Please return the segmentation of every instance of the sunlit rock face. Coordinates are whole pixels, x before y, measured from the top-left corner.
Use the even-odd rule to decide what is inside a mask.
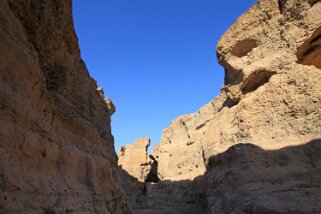
[[[206,170],[206,166],[204,158],[203,149],[201,144],[204,132],[208,127],[215,114],[220,111],[226,99],[225,94],[222,94],[215,99],[201,108],[198,112],[192,114],[181,116],[172,121],[169,127],[163,130],[163,132],[160,143],[156,145],[151,154],[158,160],[158,175],[161,180],[176,180],[193,179],[198,176],[203,174]]]
[[[14,0],[0,0],[0,148],[0,213],[130,213],[124,194],[116,174],[117,158],[114,149],[110,126],[110,118],[115,109],[110,100],[104,99],[102,91],[97,89],[96,82],[90,77],[85,65],[81,59],[77,38],[74,32],[72,14],[72,4],[71,0],[56,1],[52,0],[36,1]]]
[[[233,107],[224,109],[214,117],[208,129],[204,134],[204,138],[202,144],[205,149],[205,158],[226,150],[232,145],[238,143],[251,143],[259,146],[264,149],[278,149],[286,146],[303,144],[313,139],[321,138],[321,85],[319,76],[321,72],[319,61],[321,57],[319,50],[319,43],[321,20],[321,2],[312,3],[304,0],[272,1],[260,0],[251,9],[238,19],[228,31],[224,34],[217,47],[218,59],[226,71],[226,79],[224,89],[228,98],[237,102]]]
[[[217,54],[219,62],[225,69],[225,84],[220,95],[199,112],[176,119],[164,132],[161,140],[152,153],[154,157],[158,157],[160,179],[177,179],[192,178],[205,172],[204,166],[210,157],[226,150],[232,145],[240,143],[249,143],[257,145],[265,149],[278,149],[286,146],[302,144],[314,139],[321,137],[321,105],[320,62],[321,57],[320,50],[321,2],[317,1],[312,3],[308,1],[275,1],[260,0],[235,22],[231,28],[223,35],[217,47]],[[201,115],[201,119],[195,119],[197,115]]]
[[[319,180],[321,163],[316,154],[321,152],[320,148],[321,128],[321,100],[320,61],[321,57],[320,50],[321,2],[298,0],[276,1],[260,0],[249,11],[239,18],[229,30],[224,34],[217,47],[218,58],[220,63],[225,67],[226,75],[224,91],[229,99],[234,101],[235,105],[230,108],[224,108],[214,117],[204,135],[202,143],[208,170],[207,174],[208,188],[208,207],[209,213],[217,213],[237,211],[241,213],[247,212],[258,213],[307,213],[320,212],[321,207],[314,202],[321,199],[320,178]],[[216,155],[239,143],[256,145],[235,147],[222,155]]]
[[[133,144],[129,144],[125,146],[120,147],[119,150],[118,161],[118,165],[130,175],[138,179],[138,181],[143,182],[144,182],[147,177],[149,170],[150,172],[151,164],[152,160],[150,159],[148,155],[147,150],[150,144],[150,139],[148,138],[138,138]]]
[[[158,174],[161,181],[171,180],[173,187],[181,180],[205,179],[206,184],[207,213],[319,213],[321,208],[317,201],[321,201],[320,176],[321,161],[319,155],[320,151],[321,125],[320,37],[321,17],[321,2],[302,0],[260,0],[234,23],[232,27],[224,34],[217,46],[217,54],[219,62],[225,69],[225,84],[219,96],[196,113],[179,117],[172,122],[164,131],[160,143],[155,146],[152,155],[158,162]],[[163,199],[176,198],[174,193],[164,192]]]

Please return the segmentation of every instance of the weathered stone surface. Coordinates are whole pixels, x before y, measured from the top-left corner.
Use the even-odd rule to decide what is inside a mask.
[[[257,145],[265,149],[279,149],[286,146],[301,144],[313,139],[321,137],[321,105],[320,63],[320,50],[321,3],[310,4],[306,1],[270,1],[260,0],[249,11],[239,18],[229,30],[224,34],[217,47],[218,60],[225,67],[225,83],[221,95],[212,102],[214,108],[210,111],[200,111],[201,119],[194,119],[195,115],[177,119],[164,131],[160,144],[155,146],[153,156],[158,157],[160,179],[177,179],[192,178],[205,172],[204,166],[210,157],[226,150],[232,145],[240,143],[249,143]],[[198,170],[192,169],[195,163],[199,166]]]
[[[198,176],[203,174],[206,169],[203,155],[203,151],[201,143],[204,131],[208,128],[209,123],[221,108],[226,98],[224,94],[222,94],[203,107],[198,112],[191,114],[182,116],[175,119],[168,128],[164,129],[160,143],[155,146],[151,154],[158,160],[158,174],[160,179],[175,180],[193,179]]]
[[[219,213],[235,210],[239,212],[272,213],[289,213],[293,212],[306,213],[319,212],[321,207],[313,204],[315,200],[320,200],[321,187],[316,184],[320,182],[317,178],[320,174],[320,160],[315,155],[320,152],[320,141],[304,146],[308,142],[321,137],[321,92],[319,60],[321,56],[318,47],[318,37],[321,24],[321,3],[311,4],[306,1],[284,1],[285,5],[280,5],[281,1],[270,1],[260,0],[226,32],[219,43],[217,48],[219,61],[226,69],[226,84],[225,88],[228,97],[236,103],[233,107],[224,109],[215,116],[204,136],[202,144],[204,149],[205,159],[209,160],[218,153],[225,151],[232,146],[239,143],[257,145],[258,149],[237,148],[244,152],[227,152],[229,159],[222,158],[223,164],[208,169],[208,204],[210,213]],[[250,39],[258,45],[240,57],[233,54],[233,48]],[[298,146],[293,149],[282,149],[290,146]],[[277,150],[277,152],[266,152],[271,150]],[[309,157],[316,160],[308,161]],[[214,181],[219,185],[213,186]]]
[[[207,191],[208,213],[228,213],[232,212],[239,213],[319,213],[321,210],[321,204],[317,201],[321,201],[321,158],[319,154],[321,150],[321,139],[319,140],[314,140],[303,145],[286,147],[278,150],[273,150],[267,151],[253,144],[241,144],[235,145],[225,152],[210,158],[208,166],[208,171],[206,175],[207,185]]]
[[[257,145],[264,149],[279,149],[287,146],[303,144],[313,139],[321,138],[321,111],[319,107],[321,103],[321,86],[319,76],[321,72],[318,68],[318,64],[314,64],[313,57],[302,65],[298,60],[297,55],[301,57],[302,47],[308,42],[315,41],[321,25],[321,3],[317,3],[312,6],[306,1],[292,1],[288,0],[280,12],[279,7],[280,1],[272,1],[260,0],[248,12],[238,19],[234,25],[225,33],[217,47],[219,62],[225,67],[227,76],[225,88],[228,98],[236,102],[232,108],[224,108],[216,114],[204,135],[202,143],[206,159],[211,156],[227,150],[231,145],[239,143],[249,143]],[[245,56],[239,57],[232,53],[234,49],[244,42],[250,40],[255,41],[256,47],[246,52]],[[311,55],[317,54],[310,50]]]
[[[118,165],[124,170],[132,176],[136,178],[140,181],[143,182],[146,178],[151,167],[151,160],[148,155],[147,150],[150,144],[150,139],[148,138],[138,138],[133,144],[129,144],[125,146],[121,146],[119,149],[118,161]]]
[[[184,205],[175,200],[183,191],[185,198],[195,195],[206,195],[208,213],[321,213],[321,208],[318,202],[321,198],[320,176],[321,128],[320,34],[321,20],[321,2],[302,0],[259,0],[252,8],[237,20],[221,39],[217,47],[218,60],[225,69],[225,84],[219,96],[197,113],[178,117],[164,132],[160,143],[156,146],[152,153],[158,162],[158,177],[163,180],[151,188],[151,194],[158,200],[163,199],[159,206],[160,211],[170,206],[175,211],[171,202],[175,201],[177,210]],[[180,186],[178,191],[175,185],[182,180],[196,178],[204,181],[207,191],[195,194],[193,190],[184,192],[188,187]],[[157,204],[152,197],[148,196],[149,203]],[[167,182],[168,187],[161,188],[162,182]],[[179,213],[190,213],[186,210]],[[157,198],[153,192],[157,192]]]
[[[0,0],[0,157],[0,213],[130,213],[127,201],[116,174],[117,166],[117,159],[114,149],[110,126],[110,117],[114,109],[104,101],[104,97],[97,90],[96,82],[90,77],[85,65],[81,59],[77,39],[73,27],[71,0],[56,1],[52,0],[39,1],[33,0]]]

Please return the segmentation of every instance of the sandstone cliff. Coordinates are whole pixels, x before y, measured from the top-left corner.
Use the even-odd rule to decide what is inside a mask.
[[[171,123],[169,127],[163,130],[163,133],[159,144],[156,144],[151,154],[158,160],[158,174],[161,179],[177,180],[188,179],[193,179],[198,176],[203,174],[206,170],[206,166],[204,158],[204,152],[201,144],[201,140],[211,121],[217,112],[219,112],[222,107],[222,105],[226,98],[226,94],[222,94],[201,108],[198,112],[191,114],[178,117]]]
[[[139,181],[144,182],[151,167],[151,161],[152,161],[148,156],[147,150],[150,144],[150,139],[148,138],[139,138],[132,144],[128,144],[130,145],[120,147],[119,151],[118,160],[118,165],[124,170],[132,176],[138,179]]]
[[[317,201],[321,200],[320,178],[321,174],[320,149],[321,139],[321,64],[321,2],[306,0],[260,0],[234,23],[234,24],[223,36],[217,46],[218,60],[225,70],[225,84],[219,96],[194,114],[182,116],[173,121],[169,127],[164,130],[161,141],[151,152],[158,162],[158,175],[162,181],[149,189],[154,197],[147,196],[147,203],[152,204],[157,200],[164,199],[160,211],[172,206],[172,210],[180,210],[191,203],[202,205],[198,200],[205,200],[207,213],[321,213],[321,207]],[[176,186],[181,186],[181,181],[186,179],[194,180],[177,190]],[[200,188],[193,189],[196,180]],[[188,209],[179,213],[193,213]]]
[[[110,126],[110,118],[115,109],[110,100],[104,98],[101,90],[97,91],[96,82],[90,77],[85,65],[81,59],[77,38],[74,32],[72,14],[72,0],[57,1],[51,0],[40,1],[32,0],[0,0],[0,154],[0,213],[129,213],[127,201],[116,174],[117,158],[114,149]]]
[[[192,178],[205,172],[203,165],[206,165],[210,157],[226,150],[233,145],[240,143],[249,143],[257,145],[264,149],[278,149],[292,145],[299,145],[321,137],[321,102],[320,65],[321,3],[305,1],[270,1],[260,0],[247,13],[240,17],[224,35],[217,46],[217,53],[219,61],[225,69],[225,83],[221,95],[198,112],[189,116],[180,117],[173,122],[170,127],[164,130],[161,142],[157,145],[152,153],[159,161],[159,171],[161,179],[171,179]]]

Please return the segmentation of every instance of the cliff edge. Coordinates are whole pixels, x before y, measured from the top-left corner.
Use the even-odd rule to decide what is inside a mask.
[[[110,125],[110,117],[114,111],[114,107],[109,99],[105,99],[101,90],[97,90],[96,82],[91,78],[84,63],[81,59],[78,41],[74,31],[71,0],[56,1],[52,0],[39,1],[33,0],[28,1],[20,0],[0,0],[0,162],[0,213],[130,213],[125,196],[116,174],[117,162]]]
[[[285,147],[305,144],[311,140],[321,138],[321,86],[319,77],[321,70],[320,62],[321,6],[320,1],[275,1],[260,0],[235,22],[222,37],[217,46],[217,54],[219,62],[225,69],[225,84],[219,96],[198,111],[187,117],[180,117],[173,121],[169,128],[165,129],[161,140],[152,152],[154,157],[158,157],[160,178],[165,179],[178,180],[184,178],[192,179],[197,176],[202,175],[210,157],[225,151],[232,146],[240,143],[257,145],[266,150],[276,150]]]
[[[321,86],[320,82],[321,68],[321,2],[317,0],[258,0],[245,14],[238,18],[222,37],[217,46],[217,55],[219,62],[225,69],[225,83],[220,95],[195,113],[178,117],[163,132],[162,138],[151,153],[158,163],[158,177],[162,180],[156,184],[149,184],[149,194],[146,198],[147,209],[154,206],[169,212],[174,210],[178,213],[196,213],[191,207],[199,207],[197,213],[317,213],[321,211],[320,201],[321,186],[321,159],[318,155],[321,151]]]

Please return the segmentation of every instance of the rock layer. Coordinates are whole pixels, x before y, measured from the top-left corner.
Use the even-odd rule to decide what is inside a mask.
[[[319,107],[321,103],[321,86],[318,77],[321,71],[317,65],[303,65],[297,62],[297,54],[303,44],[311,39],[321,25],[321,3],[317,3],[312,6],[306,1],[287,1],[280,12],[280,1],[270,1],[260,0],[248,12],[238,19],[232,27],[224,34],[217,47],[219,62],[226,68],[226,75],[233,80],[226,80],[225,90],[229,99],[233,100],[237,103],[232,108],[225,108],[215,116],[204,136],[202,144],[205,148],[205,158],[226,150],[232,145],[238,143],[249,143],[257,145],[264,149],[278,149],[288,146],[303,144],[313,139],[320,138],[321,134],[321,111]],[[255,41],[257,47],[246,51],[246,55],[239,57],[232,53],[234,49],[247,40]]]
[[[321,206],[318,202],[321,198],[321,159],[319,154],[321,150],[321,139],[308,142],[304,145],[287,147],[277,150],[266,151],[256,145],[250,144],[242,144],[234,145],[226,151],[210,158],[206,175],[207,186],[207,191],[208,213],[228,213],[232,212],[237,213],[319,213],[321,210]]]
[[[206,178],[208,183],[207,187],[208,207],[209,213],[218,213],[235,211],[239,213],[306,213],[321,212],[321,207],[313,203],[320,200],[321,190],[318,178],[320,174],[320,161],[316,154],[320,152],[321,124],[321,85],[318,77],[321,73],[317,58],[321,58],[318,48],[318,37],[321,24],[321,2],[316,2],[312,4],[308,1],[274,1],[260,0],[247,13],[240,17],[232,27],[224,34],[217,47],[219,62],[225,67],[227,76],[225,90],[228,97],[236,103],[233,107],[224,109],[215,116],[204,135],[202,143],[206,160],[210,163],[214,156],[216,161],[212,164],[208,164]],[[238,56],[232,51],[249,39],[256,42],[255,48],[244,50],[243,56]],[[229,147],[241,143],[250,146]],[[226,151],[223,156],[216,156],[216,154]]]
[[[295,0],[259,0],[229,28],[217,45],[217,54],[219,62],[225,69],[225,84],[219,96],[196,113],[179,117],[164,131],[160,142],[151,153],[158,162],[158,174],[161,181],[151,188],[151,193],[146,197],[150,204],[159,204],[159,210],[166,210],[167,206],[181,213],[190,213],[190,210],[180,210],[189,203],[203,204],[205,199],[208,213],[321,213],[321,207],[317,202],[321,200],[320,174],[321,161],[318,155],[321,151],[321,86],[320,82],[321,68],[320,64],[321,54],[320,49],[321,1]],[[186,179],[193,180],[186,186],[177,184]],[[201,186],[206,188],[193,189],[193,184],[196,180]],[[149,195],[154,195],[159,202],[161,197],[163,203],[158,203]],[[186,201],[183,198],[194,198]],[[181,204],[177,198],[182,199]],[[207,209],[201,206],[202,210]]]
[[[124,170],[132,176],[136,178],[143,183],[145,179],[146,179],[151,167],[151,161],[152,161],[148,156],[147,150],[150,144],[150,139],[148,138],[139,138],[132,144],[128,144],[130,145],[120,147],[119,151],[118,160],[118,165]]]
[[[160,143],[156,145],[151,154],[158,160],[158,172],[159,178],[163,180],[167,179],[172,180],[193,179],[198,176],[203,174],[206,170],[206,166],[204,161],[203,150],[201,143],[201,140],[205,130],[207,130],[209,123],[213,118],[217,112],[219,112],[226,98],[225,94],[221,94],[220,96],[201,108],[198,112],[191,114],[178,117],[172,122],[168,128],[164,129]]]
[[[194,170],[195,163],[200,166],[205,166],[211,156],[225,151],[230,147],[239,143],[248,143],[257,145],[264,149],[279,149],[283,147],[302,144],[314,139],[321,137],[321,111],[319,107],[321,103],[320,65],[319,43],[321,20],[321,2],[311,4],[307,1],[274,1],[260,0],[247,12],[237,20],[221,39],[217,47],[217,53],[220,64],[225,68],[225,84],[219,97],[206,106],[214,106],[211,111],[204,111],[203,107],[198,113],[176,119],[164,132],[160,143],[154,148],[153,156],[158,157],[160,178],[174,180],[194,177],[205,173],[204,167]],[[201,119],[194,119],[197,115],[201,115]],[[196,151],[194,157],[190,155]],[[190,174],[191,169],[194,173]]]
[[[119,182],[116,172],[117,165],[110,125],[110,118],[114,110],[110,100],[105,101],[103,95],[97,91],[97,84],[90,76],[84,63],[81,59],[77,38],[74,32],[72,14],[72,4],[71,0],[56,1],[52,0],[39,1],[33,0],[28,1],[20,0],[0,0],[0,7],[0,110],[0,213],[129,213],[127,201]]]

